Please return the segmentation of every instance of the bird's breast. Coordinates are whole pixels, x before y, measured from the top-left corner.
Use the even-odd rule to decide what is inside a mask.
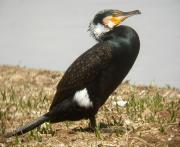
[[[134,47],[135,51],[133,50],[133,46],[125,45],[121,45],[119,48],[117,47],[112,48],[112,56],[111,61],[107,67],[101,71],[101,72],[94,82],[93,81],[92,87],[95,87],[95,89],[92,88],[92,90],[96,98],[95,102],[97,103],[98,107],[102,106],[105,102],[109,96],[118,86],[123,80],[130,70],[132,66],[133,65],[138,53],[138,49]]]

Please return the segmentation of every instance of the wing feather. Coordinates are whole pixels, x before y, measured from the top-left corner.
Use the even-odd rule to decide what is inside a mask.
[[[57,86],[57,90],[50,108],[50,110],[57,104],[61,102],[65,99],[71,97],[75,94],[75,92],[84,88],[85,88],[88,83],[92,82],[103,69],[108,65],[111,60],[112,56],[112,52],[111,48],[108,43],[98,43],[90,49],[77,58],[66,71],[63,77],[60,81]]]

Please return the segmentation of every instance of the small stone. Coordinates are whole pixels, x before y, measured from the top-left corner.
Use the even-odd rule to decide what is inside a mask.
[[[122,100],[118,100],[120,101],[117,101],[118,106],[123,107],[125,107],[127,103],[127,101]]]

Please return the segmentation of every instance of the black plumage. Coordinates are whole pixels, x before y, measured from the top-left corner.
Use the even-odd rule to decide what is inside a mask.
[[[106,101],[109,96],[117,87],[122,81],[125,77],[131,68],[138,54],[140,46],[139,38],[136,32],[132,28],[127,26],[117,25],[107,31],[107,30],[98,36],[94,35],[98,41],[98,43],[88,50],[75,60],[65,73],[63,77],[57,86],[57,90],[49,110],[50,111],[40,117],[36,120],[25,126],[5,135],[7,137],[15,136],[16,135],[20,135],[29,131],[47,121],[54,123],[63,121],[67,120],[71,120],[90,119],[91,127],[96,127],[95,115],[99,109]],[[125,13],[117,10],[105,10],[107,11],[102,11],[96,15],[92,23],[97,26],[98,22],[102,24],[103,20],[106,16],[113,16],[115,15],[120,16]],[[87,106],[81,106],[78,101],[76,101],[74,97],[78,91],[83,91],[84,88],[87,91],[86,98],[88,97],[90,101],[86,101]],[[133,11],[133,14],[138,14],[140,11]],[[93,29],[96,29],[95,25]]]

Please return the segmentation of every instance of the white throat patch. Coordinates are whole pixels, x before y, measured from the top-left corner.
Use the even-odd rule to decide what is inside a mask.
[[[112,29],[115,25],[112,21],[109,21],[107,25],[108,25],[108,27]]]
[[[99,36],[107,32],[108,31],[110,31],[108,29],[103,26],[103,25],[98,23],[94,28],[94,33],[98,36]]]
[[[76,92],[73,98],[74,102],[75,100],[79,106],[82,107],[88,108],[93,106],[93,104],[90,100],[88,92],[86,88],[83,88],[85,89]]]
[[[111,28],[108,28],[103,25],[99,23],[96,25],[92,24],[94,23],[92,21],[89,26],[89,30],[92,36],[95,37],[96,40],[99,40],[102,35],[111,30],[109,29]]]

